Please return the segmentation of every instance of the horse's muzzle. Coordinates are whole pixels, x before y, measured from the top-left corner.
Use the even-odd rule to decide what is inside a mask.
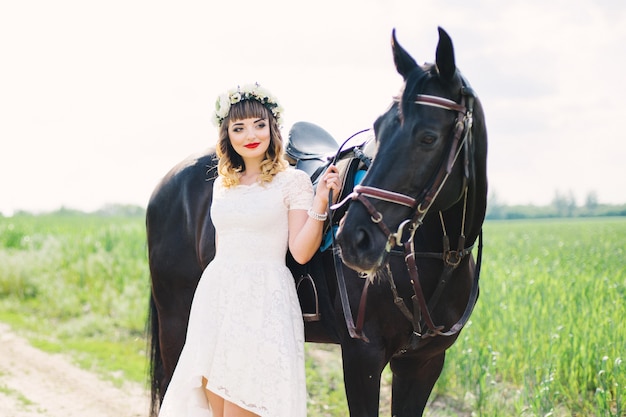
[[[340,223],[339,229],[337,233],[337,243],[339,247],[342,260],[347,266],[356,271],[372,274],[384,266],[386,258],[385,245],[385,239],[381,232],[369,222],[349,221],[344,217]]]

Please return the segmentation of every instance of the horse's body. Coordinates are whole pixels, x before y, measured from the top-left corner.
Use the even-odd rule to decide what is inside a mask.
[[[435,96],[460,103],[468,90],[456,68],[451,40],[441,29],[436,64],[421,67],[393,40],[395,65],[406,82],[401,99],[375,122],[377,153],[360,189],[356,188],[337,237],[342,258],[351,268],[344,266],[340,269],[350,306],[342,308],[331,250],[319,254],[318,259],[325,271],[331,310],[323,324],[306,323],[306,341],[340,343],[342,351],[346,393],[351,416],[378,416],[380,375],[389,362],[393,373],[392,394],[392,416],[421,416],[431,391],[442,370],[446,349],[454,343],[473,306],[477,289],[476,271],[471,249],[481,230],[486,204],[486,132],[480,102],[473,100],[473,125],[467,123],[457,160],[448,163],[454,129],[456,116],[462,117],[461,108],[442,109],[440,102],[423,105],[413,103],[417,95]],[[168,174],[153,193],[147,211],[147,228],[152,288],[151,311],[153,412],[164,393],[184,343],[187,320],[194,290],[204,268],[214,256],[214,229],[209,214],[213,174],[207,172],[216,166],[214,153],[210,150],[203,155],[181,163]],[[359,309],[357,328],[349,328],[341,318],[351,305],[355,312],[361,302],[365,279],[355,271],[360,271],[370,277],[364,309]],[[393,244],[406,242],[415,256],[415,271],[419,271],[418,286],[412,285],[403,254]],[[417,220],[409,232],[388,235],[380,223],[395,231],[406,218]],[[401,204],[390,202],[385,190],[404,195]],[[443,242],[442,221],[452,242],[448,251]],[[421,292],[428,307],[420,310],[417,302],[416,293]],[[443,181],[438,179],[441,165],[450,167]],[[403,300],[401,308],[394,302],[394,289]],[[383,221],[375,224],[371,219],[381,213]],[[436,193],[428,192],[433,183],[440,186]],[[455,247],[460,233],[466,237],[458,242],[462,247]]]

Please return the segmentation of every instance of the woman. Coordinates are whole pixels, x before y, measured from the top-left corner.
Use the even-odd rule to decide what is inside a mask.
[[[335,166],[330,166],[319,182],[315,193],[306,173],[289,168],[283,157],[283,145],[279,128],[282,109],[274,97],[258,85],[254,84],[231,90],[217,99],[215,120],[220,132],[216,151],[219,158],[218,175],[214,183],[211,217],[216,228],[216,256],[204,271],[195,293],[188,326],[186,342],[161,407],[159,417],[239,417],[250,416],[273,417],[298,417],[306,415],[306,391],[304,365],[304,334],[303,323],[293,278],[285,263],[287,248],[297,262],[306,263],[319,248],[330,189],[336,196],[341,185]]]

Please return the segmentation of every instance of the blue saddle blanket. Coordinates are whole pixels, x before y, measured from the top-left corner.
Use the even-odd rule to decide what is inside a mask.
[[[321,243],[320,250],[322,252],[328,249],[332,244],[333,240],[333,236],[336,232],[338,228],[337,224],[332,226],[323,238]],[[361,183],[366,173],[366,170],[357,170],[355,174],[354,185],[357,185]]]

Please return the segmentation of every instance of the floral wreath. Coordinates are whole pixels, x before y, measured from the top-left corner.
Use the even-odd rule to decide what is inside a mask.
[[[232,105],[244,100],[255,100],[261,103],[269,110],[275,118],[279,127],[282,123],[281,114],[283,110],[282,106],[278,103],[277,99],[267,90],[261,87],[258,83],[254,83],[231,89],[217,98],[215,105],[215,112],[213,121],[216,126],[220,127],[225,118],[228,116],[231,106]]]

